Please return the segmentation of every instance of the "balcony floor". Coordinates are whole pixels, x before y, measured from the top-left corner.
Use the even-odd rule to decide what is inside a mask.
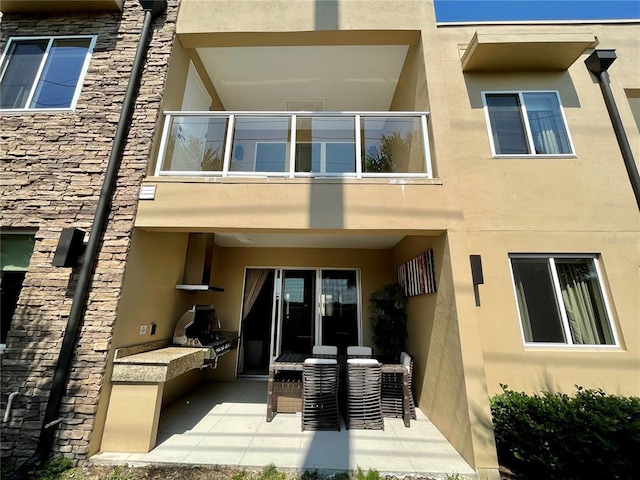
[[[445,478],[447,474],[457,473],[468,478],[477,478],[472,469],[421,411],[417,408],[417,420],[411,420],[411,428],[406,428],[401,419],[385,418],[385,431],[347,430],[342,422],[341,432],[309,431],[301,432],[301,414],[277,414],[270,424],[265,421],[266,411],[267,381],[239,381],[205,384],[162,411],[156,448],[147,454],[105,452],[93,456],[90,461],[97,464],[161,465],[174,464],[221,465],[245,468],[260,468],[271,463],[284,470],[316,470],[328,472],[355,470],[359,467],[366,471],[374,468],[381,473],[403,477],[407,475],[437,478]]]

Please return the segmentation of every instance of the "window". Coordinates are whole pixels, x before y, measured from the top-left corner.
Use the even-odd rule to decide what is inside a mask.
[[[0,345],[5,345],[7,336],[25,276],[28,267],[35,242],[33,234],[13,234],[2,233],[0,236],[0,274],[1,278],[0,289],[1,293],[0,302]]]
[[[573,149],[557,92],[482,92],[487,122],[489,126],[492,151],[494,156],[505,155],[549,155],[553,156],[573,154]]]
[[[86,71],[95,41],[95,37],[40,37],[36,38],[11,38],[2,60],[0,71],[0,109],[22,110],[69,109],[74,107],[80,92],[83,76]]]
[[[597,261],[594,257],[556,256],[528,256],[512,255],[511,261],[515,291],[525,343],[534,343],[580,345],[615,345],[616,343],[604,294],[601,288]]]

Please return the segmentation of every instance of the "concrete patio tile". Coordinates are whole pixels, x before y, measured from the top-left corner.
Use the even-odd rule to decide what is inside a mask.
[[[251,435],[233,434],[226,434],[219,432],[215,435],[208,435],[204,438],[197,445],[193,447],[184,460],[186,463],[205,464],[239,465],[241,460],[249,445],[253,437]]]
[[[417,408],[417,420],[412,420],[410,428],[405,427],[402,419],[385,418],[385,431],[359,430],[347,430],[342,422],[340,431],[301,431],[301,414],[277,414],[271,422],[266,423],[266,382],[252,381],[238,381],[206,385],[162,411],[157,447],[147,454],[102,453],[90,458],[95,463],[134,463],[139,465],[155,463],[173,463],[234,466],[257,468],[272,463],[280,468],[334,472],[354,470],[359,467],[364,470],[375,469],[384,474],[431,476],[444,479],[446,474],[457,473],[475,478],[474,472],[428,418]]]
[[[311,431],[306,431],[303,433],[298,461],[298,468],[312,470],[316,469],[321,470],[349,470],[353,459],[349,443],[348,433],[344,429],[339,432]]]
[[[276,464],[284,468],[296,468],[301,442],[301,435],[289,435],[283,432],[275,432],[269,433],[259,432],[254,437],[241,461],[241,465],[251,467],[261,467],[271,463]]]

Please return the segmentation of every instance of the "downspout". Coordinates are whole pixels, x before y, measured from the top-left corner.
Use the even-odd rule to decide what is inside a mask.
[[[617,57],[614,50],[595,50],[585,61],[587,68],[598,80],[614,131],[623,159],[631,186],[633,190],[638,208],[640,209],[640,177],[620,115],[611,89],[609,76],[607,70]]]
[[[55,371],[37,446],[34,454],[30,457],[11,474],[8,480],[22,480],[28,478],[29,473],[37,464],[46,460],[50,454],[55,432],[55,426],[63,421],[57,416],[66,387],[66,382],[74,352],[74,348],[86,307],[89,289],[104,231],[107,223],[114,189],[132,114],[143,68],[153,20],[163,13],[167,6],[167,0],[139,0],[145,13],[143,25],[129,81],[108,164],[78,280]]]

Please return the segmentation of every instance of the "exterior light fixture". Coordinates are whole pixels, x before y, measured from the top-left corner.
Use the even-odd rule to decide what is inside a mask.
[[[585,61],[585,65],[590,72],[596,76],[599,82],[604,99],[614,130],[622,155],[639,210],[640,210],[640,178],[630,146],[621,120],[610,85],[610,80],[607,70],[617,58],[615,50],[595,50]]]

